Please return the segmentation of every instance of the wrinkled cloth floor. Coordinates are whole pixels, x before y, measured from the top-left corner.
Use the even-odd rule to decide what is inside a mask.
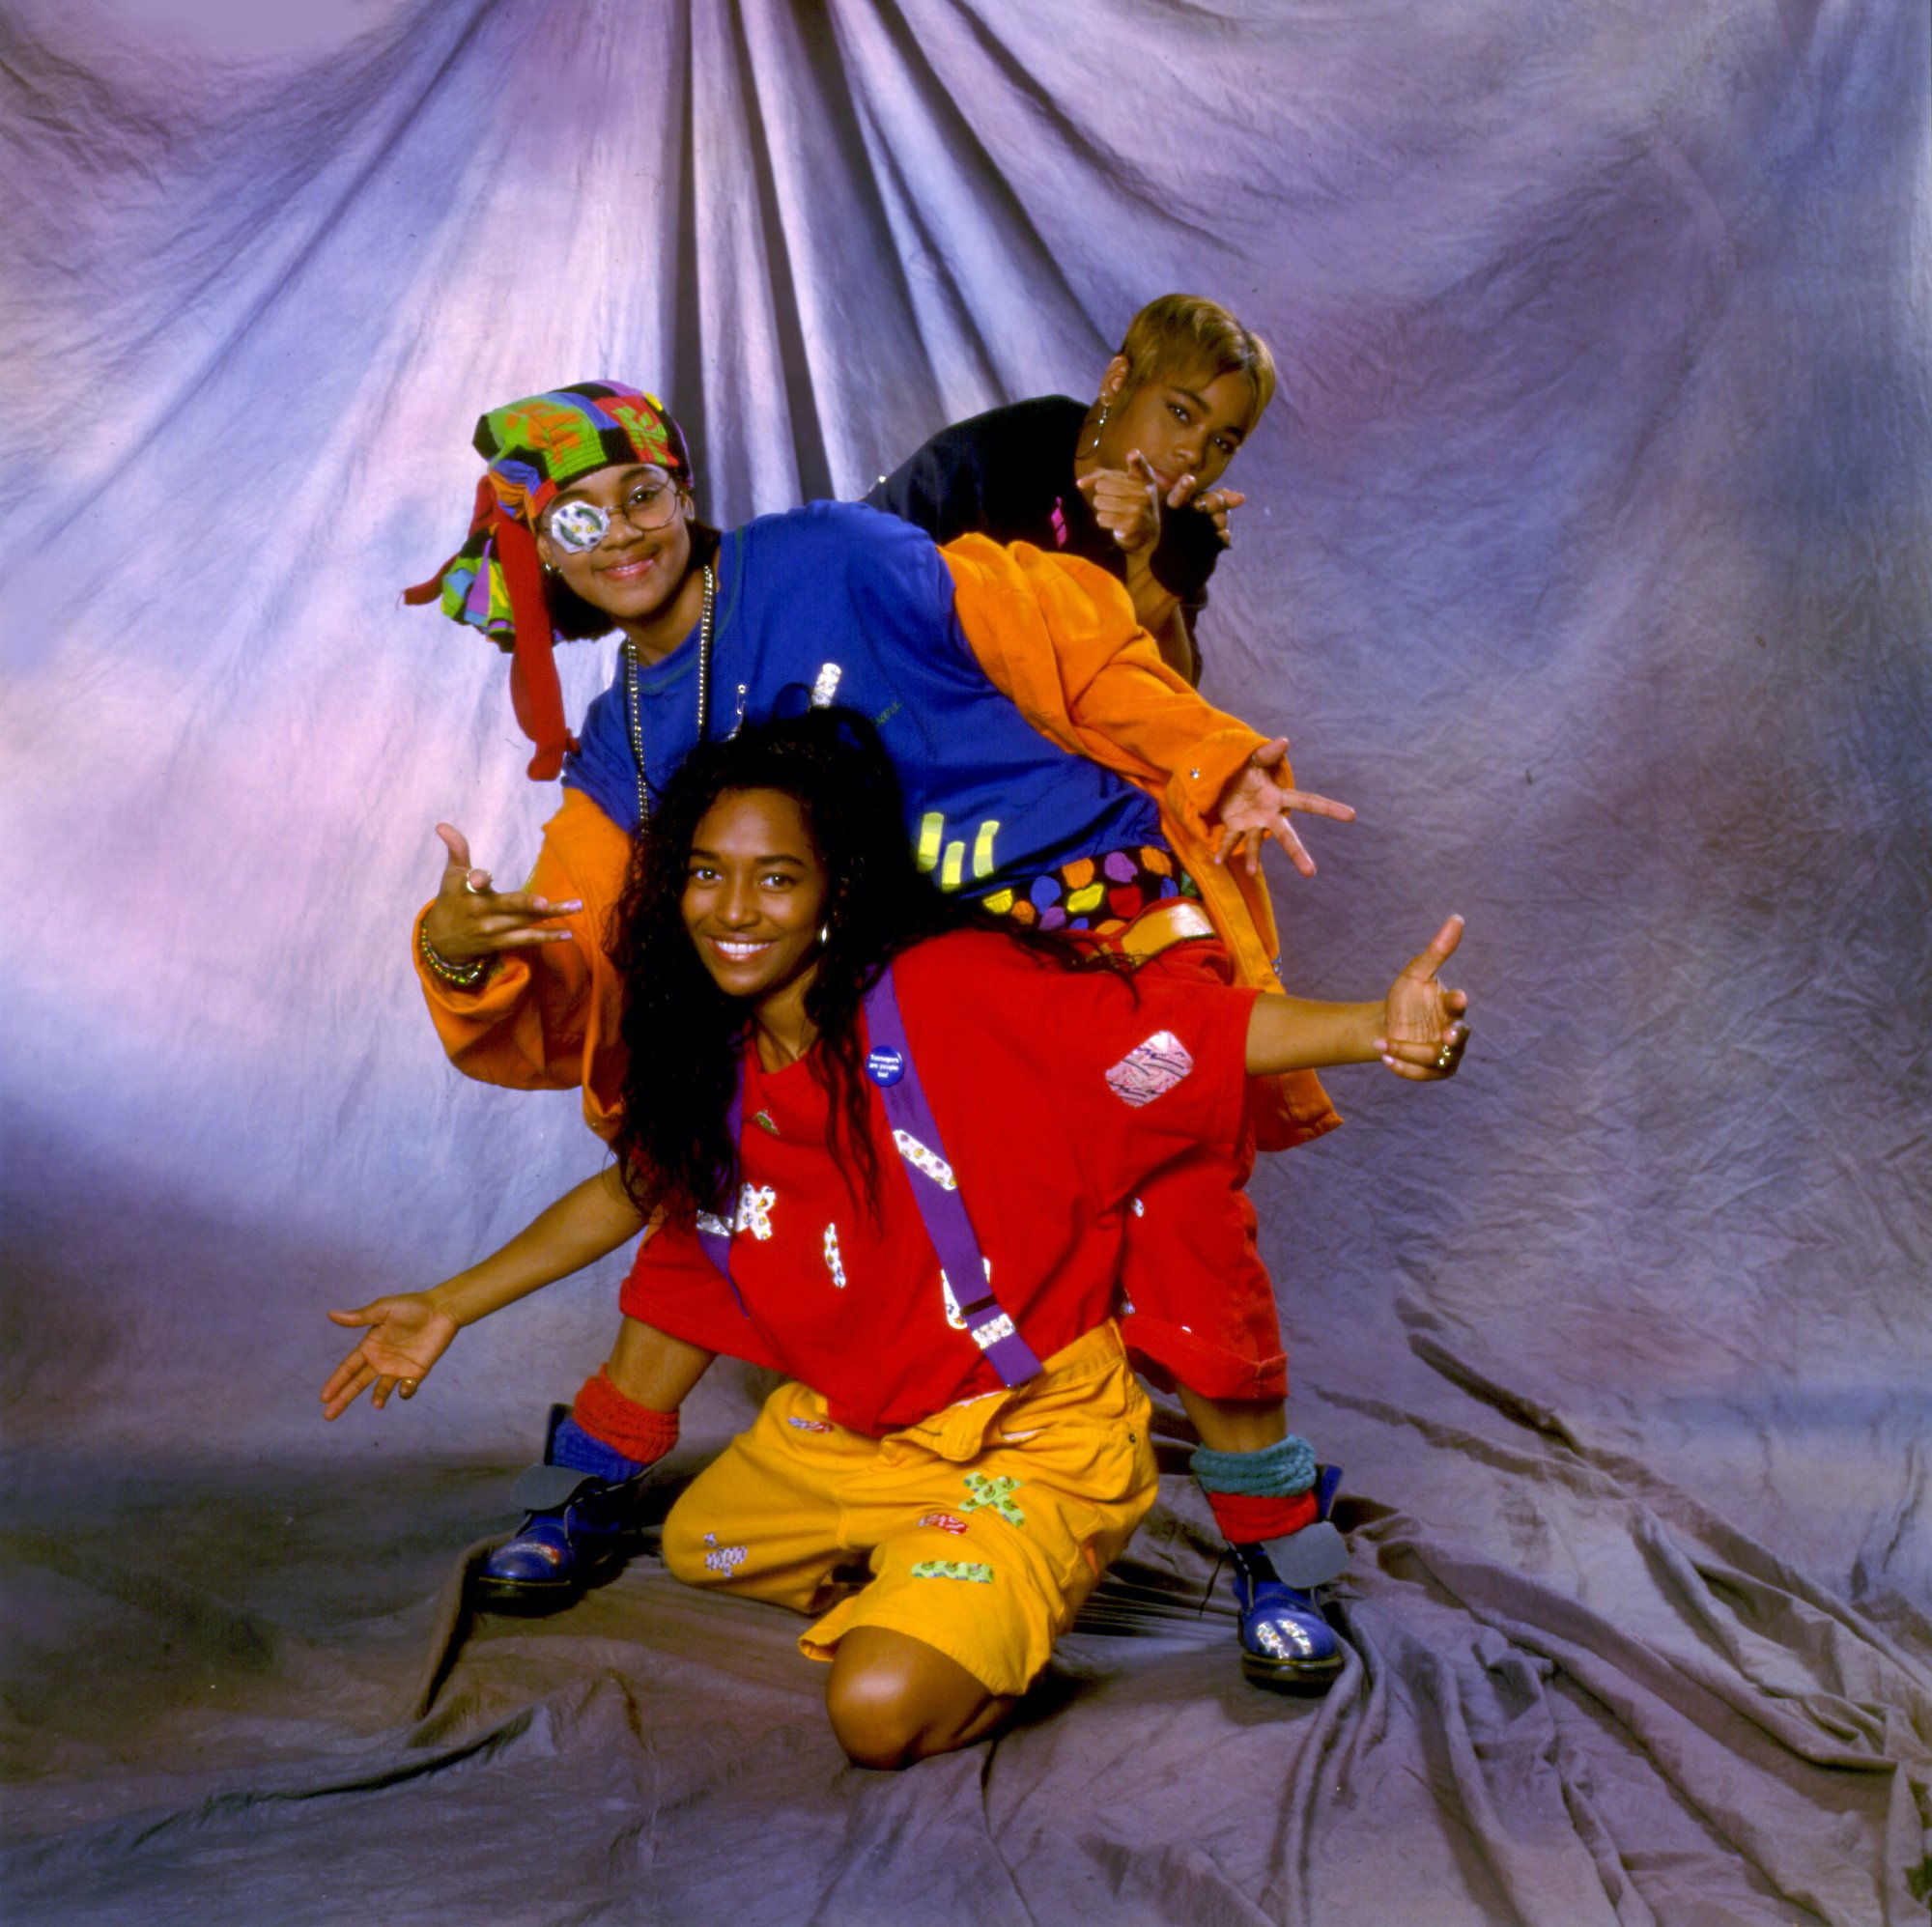
[[[44,1470],[12,1497],[5,1890],[24,1919],[724,1920],[750,1904],[781,1920],[1491,1923],[1908,1922],[1932,1873],[1920,1835],[1932,1782],[1932,1638],[1895,1597],[1861,1614],[1654,1475],[1592,1459],[1473,1404],[1465,1431],[1432,1424],[1423,1453],[1398,1412],[1352,1420],[1370,1461],[1378,1431],[1406,1431],[1412,1507],[1381,1503],[1373,1477],[1341,1509],[1355,1558],[1336,1607],[1354,1658],[1327,1699],[1285,1699],[1242,1684],[1199,1499],[1180,1474],[1005,1736],[894,1776],[845,1765],[822,1715],[822,1670],[799,1657],[789,1615],[681,1588],[648,1551],[564,1615],[532,1622],[458,1612],[465,1551],[502,1526],[503,1466],[395,1464],[377,1491],[345,1489],[308,1468]]]

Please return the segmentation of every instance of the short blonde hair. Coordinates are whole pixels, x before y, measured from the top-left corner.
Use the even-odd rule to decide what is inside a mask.
[[[1266,343],[1223,307],[1205,297],[1170,293],[1148,303],[1132,318],[1118,353],[1129,363],[1128,391],[1151,380],[1207,373],[1209,380],[1229,372],[1247,377],[1256,397],[1249,427],[1257,423],[1272,398],[1276,383],[1275,362]]]

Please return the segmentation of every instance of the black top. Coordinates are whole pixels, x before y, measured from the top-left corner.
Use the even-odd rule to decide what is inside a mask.
[[[1073,463],[1087,406],[1067,396],[1046,396],[1000,408],[944,428],[864,497],[865,502],[915,524],[942,545],[969,532],[981,532],[998,542],[1027,541],[1048,552],[1066,551],[1099,565],[1123,581],[1126,560],[1109,531],[1101,528],[1074,481]],[[1163,511],[1160,536],[1151,558],[1152,573],[1163,588],[1179,597],[1190,620],[1207,602],[1207,584],[1223,546],[1210,516],[1188,508]]]

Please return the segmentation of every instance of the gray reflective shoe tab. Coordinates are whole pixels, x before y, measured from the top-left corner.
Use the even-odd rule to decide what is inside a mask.
[[[566,1506],[579,1491],[587,1486],[602,1486],[604,1482],[585,1472],[567,1466],[539,1463],[527,1467],[517,1479],[510,1494],[511,1502],[531,1513],[559,1511]]]
[[[1296,1590],[1307,1591],[1337,1578],[1347,1567],[1349,1556],[1346,1540],[1333,1523],[1323,1518],[1287,1536],[1264,1542],[1264,1548],[1279,1579]]]

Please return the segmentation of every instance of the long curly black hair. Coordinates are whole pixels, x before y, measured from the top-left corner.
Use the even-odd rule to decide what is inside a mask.
[[[965,928],[994,929],[1053,965],[1077,967],[1069,947],[940,893],[917,867],[908,846],[899,783],[871,722],[853,710],[826,708],[744,728],[727,741],[701,745],[682,763],[634,843],[629,875],[607,940],[626,988],[622,1034],[628,1052],[622,1124],[612,1143],[627,1189],[639,1209],[688,1224],[700,1209],[725,1215],[738,1154],[726,1124],[750,1009],[717,986],[701,961],[680,913],[690,852],[700,820],[724,793],[765,788],[796,800],[815,854],[827,871],[826,937],[803,1006],[818,1034],[812,1068],[830,1093],[834,1154],[842,1137],[874,1211],[878,1171],[866,1121],[867,1098],[862,1076],[860,1011],[865,994],[894,956],[925,939]]]

